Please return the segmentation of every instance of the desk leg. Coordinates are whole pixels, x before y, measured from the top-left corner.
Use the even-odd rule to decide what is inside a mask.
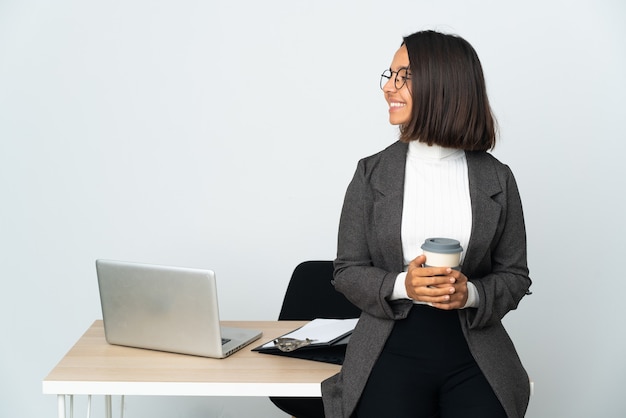
[[[108,418],[112,418],[112,402],[111,395],[105,395],[105,417]]]
[[[65,395],[58,394],[57,398],[58,418],[65,418]]]

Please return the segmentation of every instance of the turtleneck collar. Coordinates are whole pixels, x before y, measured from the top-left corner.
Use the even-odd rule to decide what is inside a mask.
[[[464,151],[460,149],[446,148],[436,145],[429,146],[428,144],[414,140],[409,143],[407,157],[428,160],[439,160],[456,158],[464,154]]]

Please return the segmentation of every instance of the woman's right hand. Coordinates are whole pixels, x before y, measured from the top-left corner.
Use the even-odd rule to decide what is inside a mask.
[[[450,301],[452,295],[455,291],[454,283],[456,282],[456,278],[450,275],[451,269],[448,267],[424,267],[423,265],[426,260],[425,255],[420,255],[411,261],[409,265],[405,281],[405,286],[409,297],[416,301],[431,303],[446,303]]]

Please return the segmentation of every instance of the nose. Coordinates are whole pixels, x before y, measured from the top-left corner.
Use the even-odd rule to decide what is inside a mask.
[[[395,87],[395,83],[393,73],[392,76],[388,79],[387,79],[382,88],[383,92],[393,92],[397,90]]]

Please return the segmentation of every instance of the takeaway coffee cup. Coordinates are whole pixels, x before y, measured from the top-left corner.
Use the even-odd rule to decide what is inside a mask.
[[[421,247],[426,258],[425,266],[430,267],[447,267],[456,268],[459,266],[462,249],[460,242],[454,239],[444,238],[427,238]]]

